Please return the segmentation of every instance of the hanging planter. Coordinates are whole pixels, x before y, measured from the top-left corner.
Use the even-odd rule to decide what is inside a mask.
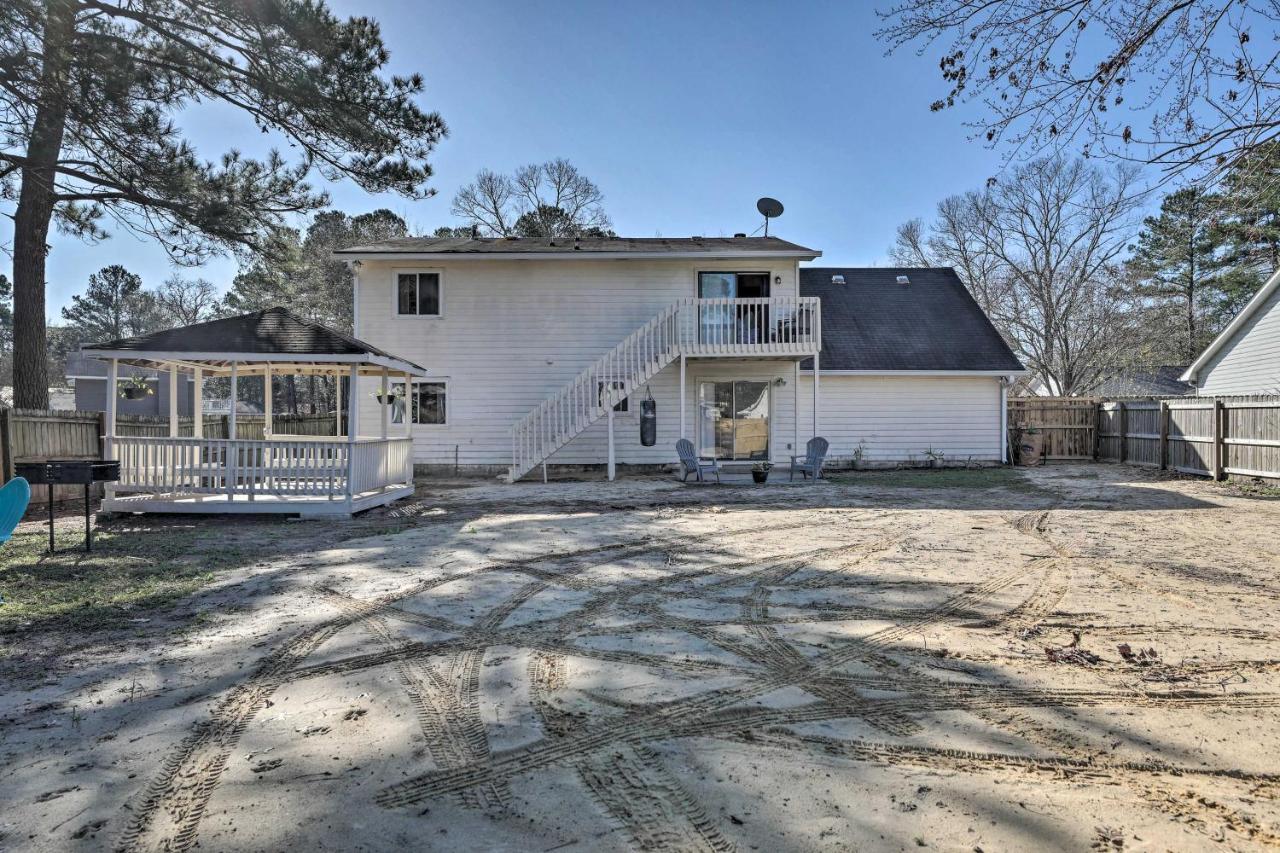
[[[374,397],[380,404],[387,405],[391,405],[399,402],[402,397],[402,393],[397,391],[390,391],[384,396],[380,389],[372,393]]]
[[[119,389],[119,396],[127,400],[139,400],[154,394],[154,389],[141,377],[130,377],[121,383]]]

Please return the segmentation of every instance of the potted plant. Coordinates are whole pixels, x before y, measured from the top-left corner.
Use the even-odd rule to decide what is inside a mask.
[[[759,461],[753,464],[751,473],[753,480],[756,484],[763,484],[767,482],[769,472],[773,466],[773,463],[768,461]]]
[[[385,400],[381,389],[375,390],[372,394],[380,404],[393,404],[399,401],[402,395],[401,391],[394,388],[389,388]]]
[[[122,398],[129,400],[137,400],[145,398],[146,396],[154,394],[154,390],[148,383],[144,377],[136,375],[122,380],[119,389],[119,393]]]
[[[941,466],[945,459],[945,454],[941,451],[930,447],[925,450],[925,456],[928,461],[926,467],[933,468],[937,468]]]

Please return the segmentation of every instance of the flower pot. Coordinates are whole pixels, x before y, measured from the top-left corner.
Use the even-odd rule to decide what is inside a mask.
[[[766,483],[769,475],[769,471],[751,471],[753,480],[757,484],[762,484]]]
[[[121,395],[124,399],[131,400],[139,400],[144,398],[149,394],[149,389],[137,387],[126,387],[121,390]]]

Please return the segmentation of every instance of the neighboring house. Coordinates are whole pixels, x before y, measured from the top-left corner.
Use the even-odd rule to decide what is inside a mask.
[[[1199,395],[1229,395],[1280,394],[1280,271],[1277,271],[1227,327],[1184,372],[1181,379],[1194,385]]]
[[[1146,396],[1167,397],[1193,394],[1195,389],[1191,385],[1180,378],[1187,368],[1183,365],[1161,365],[1152,367],[1136,367],[1123,369],[1096,384],[1085,396],[1090,396],[1114,398],[1119,397],[1142,397]]]
[[[67,357],[66,374],[74,389],[74,409],[82,411],[106,411],[107,377],[108,366],[105,362],[73,352]],[[137,399],[128,399],[117,396],[117,413],[123,415],[167,415],[169,411],[169,372],[122,366],[119,370],[119,380],[141,378],[152,392]],[[178,382],[178,414],[189,418],[192,414],[192,385],[190,377],[180,376]]]
[[[64,387],[48,387],[49,409],[65,411],[75,409],[74,391],[70,388]],[[13,387],[7,386],[0,386],[0,407],[10,407],[13,399]]]
[[[427,366],[428,378],[416,382],[409,404],[415,459],[419,464],[505,470],[518,477],[547,464],[671,464],[677,438],[690,438],[702,456],[747,463],[767,459],[786,465],[815,432],[831,440],[831,455],[850,456],[862,447],[865,460],[884,462],[923,459],[929,449],[954,460],[999,461],[1004,455],[1003,388],[1024,370],[951,270],[800,268],[821,253],[779,238],[617,238],[568,240],[403,238],[336,252],[355,267],[355,336]],[[650,393],[657,404],[657,443],[641,444],[639,411]],[[365,378],[359,396],[366,417],[377,418],[376,381]],[[815,382],[811,365],[816,351],[819,373]]]

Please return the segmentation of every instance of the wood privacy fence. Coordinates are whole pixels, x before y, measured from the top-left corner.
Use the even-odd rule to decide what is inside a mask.
[[[1045,433],[1047,459],[1093,459],[1170,470],[1222,479],[1228,477],[1280,479],[1280,396],[1240,396],[1232,397],[1193,397],[1092,400],[1084,398],[1022,398],[1009,400],[1009,422],[1011,429],[1021,425],[1034,426]],[[1091,412],[1093,423],[1086,423],[1085,410]]]
[[[101,459],[105,430],[105,412],[2,409],[0,413],[0,482],[6,482],[13,477],[16,463],[51,459]],[[331,415],[274,415],[273,430],[278,435],[335,435],[335,418]],[[120,436],[165,437],[169,435],[168,417],[117,415],[117,432]],[[239,415],[237,419],[236,437],[244,439],[264,439],[265,418],[261,415]],[[228,416],[205,416],[201,429],[206,438],[228,438]],[[54,486],[52,495],[55,501],[83,499],[83,486]],[[181,418],[178,425],[179,436],[193,436],[193,419]],[[42,504],[48,501],[49,489],[37,487],[33,491],[32,502]]]

